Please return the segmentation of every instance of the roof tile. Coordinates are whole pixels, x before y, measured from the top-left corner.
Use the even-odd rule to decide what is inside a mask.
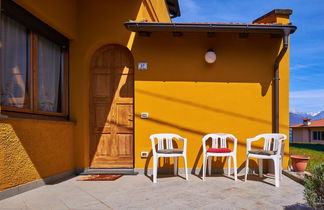
[[[311,124],[307,126],[304,125],[303,123],[290,126],[292,128],[305,127],[324,127],[324,119],[320,119],[318,120],[310,121]]]

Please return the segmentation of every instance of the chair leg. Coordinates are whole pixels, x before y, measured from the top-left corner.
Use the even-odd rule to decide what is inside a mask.
[[[280,167],[279,163],[279,159],[273,159],[274,161],[275,177],[275,186],[278,187],[280,186],[279,181],[280,181],[279,178],[279,167]]]
[[[186,180],[188,180],[188,173],[187,160],[186,156],[184,156],[184,159],[185,171]]]
[[[245,183],[247,179],[247,176],[249,168],[249,158],[247,155],[246,162],[245,175],[245,181],[244,179]]]
[[[284,160],[280,159],[279,158],[279,163],[280,167],[279,172],[280,176],[280,180],[282,180],[282,169],[283,171],[282,166],[282,161]]]
[[[259,177],[261,178],[263,175],[263,159],[260,159],[258,160],[259,164]]]
[[[212,157],[208,157],[208,175],[211,176],[212,160],[213,157],[211,156]]]
[[[153,183],[157,183],[157,175],[158,161],[158,157],[156,156],[154,156],[153,161]]]
[[[236,182],[237,180],[237,163],[236,156],[233,156],[234,168],[234,176]]]
[[[204,182],[206,174],[206,168],[207,160],[208,156],[207,158],[205,153],[204,155],[203,158],[203,166],[202,179]]]
[[[231,156],[226,157],[228,158],[228,176],[230,176],[231,172]]]
[[[178,157],[174,157],[174,174],[175,176],[178,175]]]

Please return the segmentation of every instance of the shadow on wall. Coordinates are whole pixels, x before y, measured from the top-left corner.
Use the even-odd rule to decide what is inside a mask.
[[[1,179],[0,190],[5,189],[23,184],[43,178],[51,176],[74,169],[73,148],[73,123],[38,120],[18,119],[1,119],[0,126],[0,160],[1,166],[0,181]]]
[[[261,95],[265,96],[272,81],[274,72],[273,68],[275,59],[280,48],[281,38],[272,38],[267,34],[252,34],[247,38],[239,38],[239,35],[234,33],[218,33],[216,37],[208,39],[206,33],[186,33],[181,37],[173,37],[171,32],[153,33],[148,37],[136,35],[132,51],[135,58],[149,62],[149,71],[137,71],[135,77],[135,81],[178,81],[228,83],[258,83],[262,86]],[[207,64],[203,58],[208,48],[214,49],[217,56],[216,62],[212,64]]]
[[[272,121],[268,120],[266,120],[252,116],[243,114],[244,113],[239,113],[210,106],[203,104],[190,101],[179,98],[173,97],[168,95],[164,95],[146,90],[138,88],[136,88],[136,92],[139,93],[147,95],[153,97],[166,100],[172,102],[180,104],[187,106],[191,106],[198,109],[205,110],[216,113],[221,113],[230,116],[247,120],[253,121],[264,124],[268,126],[272,126]],[[282,124],[279,125],[282,126],[286,126],[288,125]]]

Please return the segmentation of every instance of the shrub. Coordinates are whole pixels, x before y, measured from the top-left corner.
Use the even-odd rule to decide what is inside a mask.
[[[311,176],[306,176],[306,182],[304,186],[305,187],[304,191],[304,195],[309,205],[316,209],[319,209],[324,210],[324,164],[320,164],[314,168],[313,172]]]

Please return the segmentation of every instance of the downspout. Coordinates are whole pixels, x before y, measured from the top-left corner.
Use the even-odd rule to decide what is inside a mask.
[[[274,94],[274,115],[273,132],[275,133],[279,133],[279,79],[280,81],[279,72],[279,66],[280,62],[285,54],[288,48],[288,38],[290,33],[290,29],[285,28],[283,31],[284,32],[283,41],[283,46],[278,56],[276,57],[274,65],[274,79],[273,77],[274,84],[273,88]]]

